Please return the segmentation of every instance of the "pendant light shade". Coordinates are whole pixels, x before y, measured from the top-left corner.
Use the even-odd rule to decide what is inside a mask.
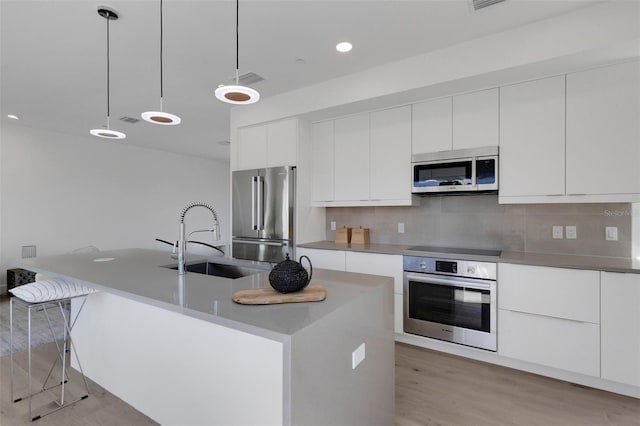
[[[160,0],[160,111],[148,111],[141,114],[142,119],[153,124],[166,125],[177,125],[181,123],[181,119],[176,115],[169,113],[163,111],[163,1]]]
[[[254,89],[239,84],[239,33],[238,29],[239,19],[239,0],[236,0],[236,71],[235,75],[236,85],[220,85],[215,91],[215,96],[221,101],[233,104],[251,104],[257,102],[260,97],[259,93]]]
[[[100,7],[97,11],[98,14],[106,20],[106,40],[107,44],[106,51],[107,77],[107,124],[106,128],[98,128],[89,130],[91,135],[103,138],[114,139],[122,139],[126,138],[126,134],[121,132],[110,129],[110,45],[109,22],[118,19],[118,14],[112,9],[104,7]]]

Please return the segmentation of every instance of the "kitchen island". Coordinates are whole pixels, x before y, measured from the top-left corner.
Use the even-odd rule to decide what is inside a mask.
[[[127,249],[97,253],[73,254],[21,260],[18,265],[30,270],[81,282],[102,291],[89,296],[72,334],[86,376],[161,424],[200,425],[359,425],[386,425],[394,423],[394,371],[393,280],[387,277],[314,269],[312,283],[324,286],[328,294],[325,301],[275,305],[238,305],[230,299],[235,291],[268,285],[268,271],[234,279],[190,273],[181,277],[167,266],[175,263],[166,252],[141,249]],[[361,362],[356,362],[356,352],[365,356]]]

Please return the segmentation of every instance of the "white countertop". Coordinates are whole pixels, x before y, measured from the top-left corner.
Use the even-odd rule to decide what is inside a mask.
[[[231,297],[234,292],[244,289],[268,286],[268,271],[236,279],[209,276],[190,272],[180,278],[176,271],[162,266],[175,266],[176,262],[166,252],[144,249],[124,249],[80,254],[71,254],[19,260],[15,262],[16,266],[53,276],[59,276],[77,280],[100,290],[110,292],[130,299],[275,340],[283,340],[358,297],[369,289],[387,285],[392,292],[393,280],[387,277],[314,269],[311,283],[323,285],[327,292],[327,297],[324,301],[273,305],[240,305],[233,302]],[[110,261],[93,261],[106,258],[115,258]],[[198,263],[195,258],[188,263]]]

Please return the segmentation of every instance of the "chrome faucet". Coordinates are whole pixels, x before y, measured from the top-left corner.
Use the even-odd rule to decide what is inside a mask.
[[[214,240],[220,240],[220,228],[216,210],[208,204],[203,202],[195,202],[186,206],[181,212],[179,218],[179,230],[178,253],[178,275],[184,275],[186,270],[186,244],[189,236],[197,232],[210,232],[214,233]],[[208,229],[192,231],[189,235],[185,237],[185,224],[184,219],[187,212],[192,208],[199,206],[208,209],[212,213],[214,220],[212,228]]]

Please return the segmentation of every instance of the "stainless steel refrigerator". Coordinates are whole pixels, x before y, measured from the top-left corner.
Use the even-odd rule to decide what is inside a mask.
[[[295,188],[295,167],[277,167],[272,168],[236,171],[232,172],[232,254],[234,258],[273,262],[284,260],[287,252],[293,259]]]

